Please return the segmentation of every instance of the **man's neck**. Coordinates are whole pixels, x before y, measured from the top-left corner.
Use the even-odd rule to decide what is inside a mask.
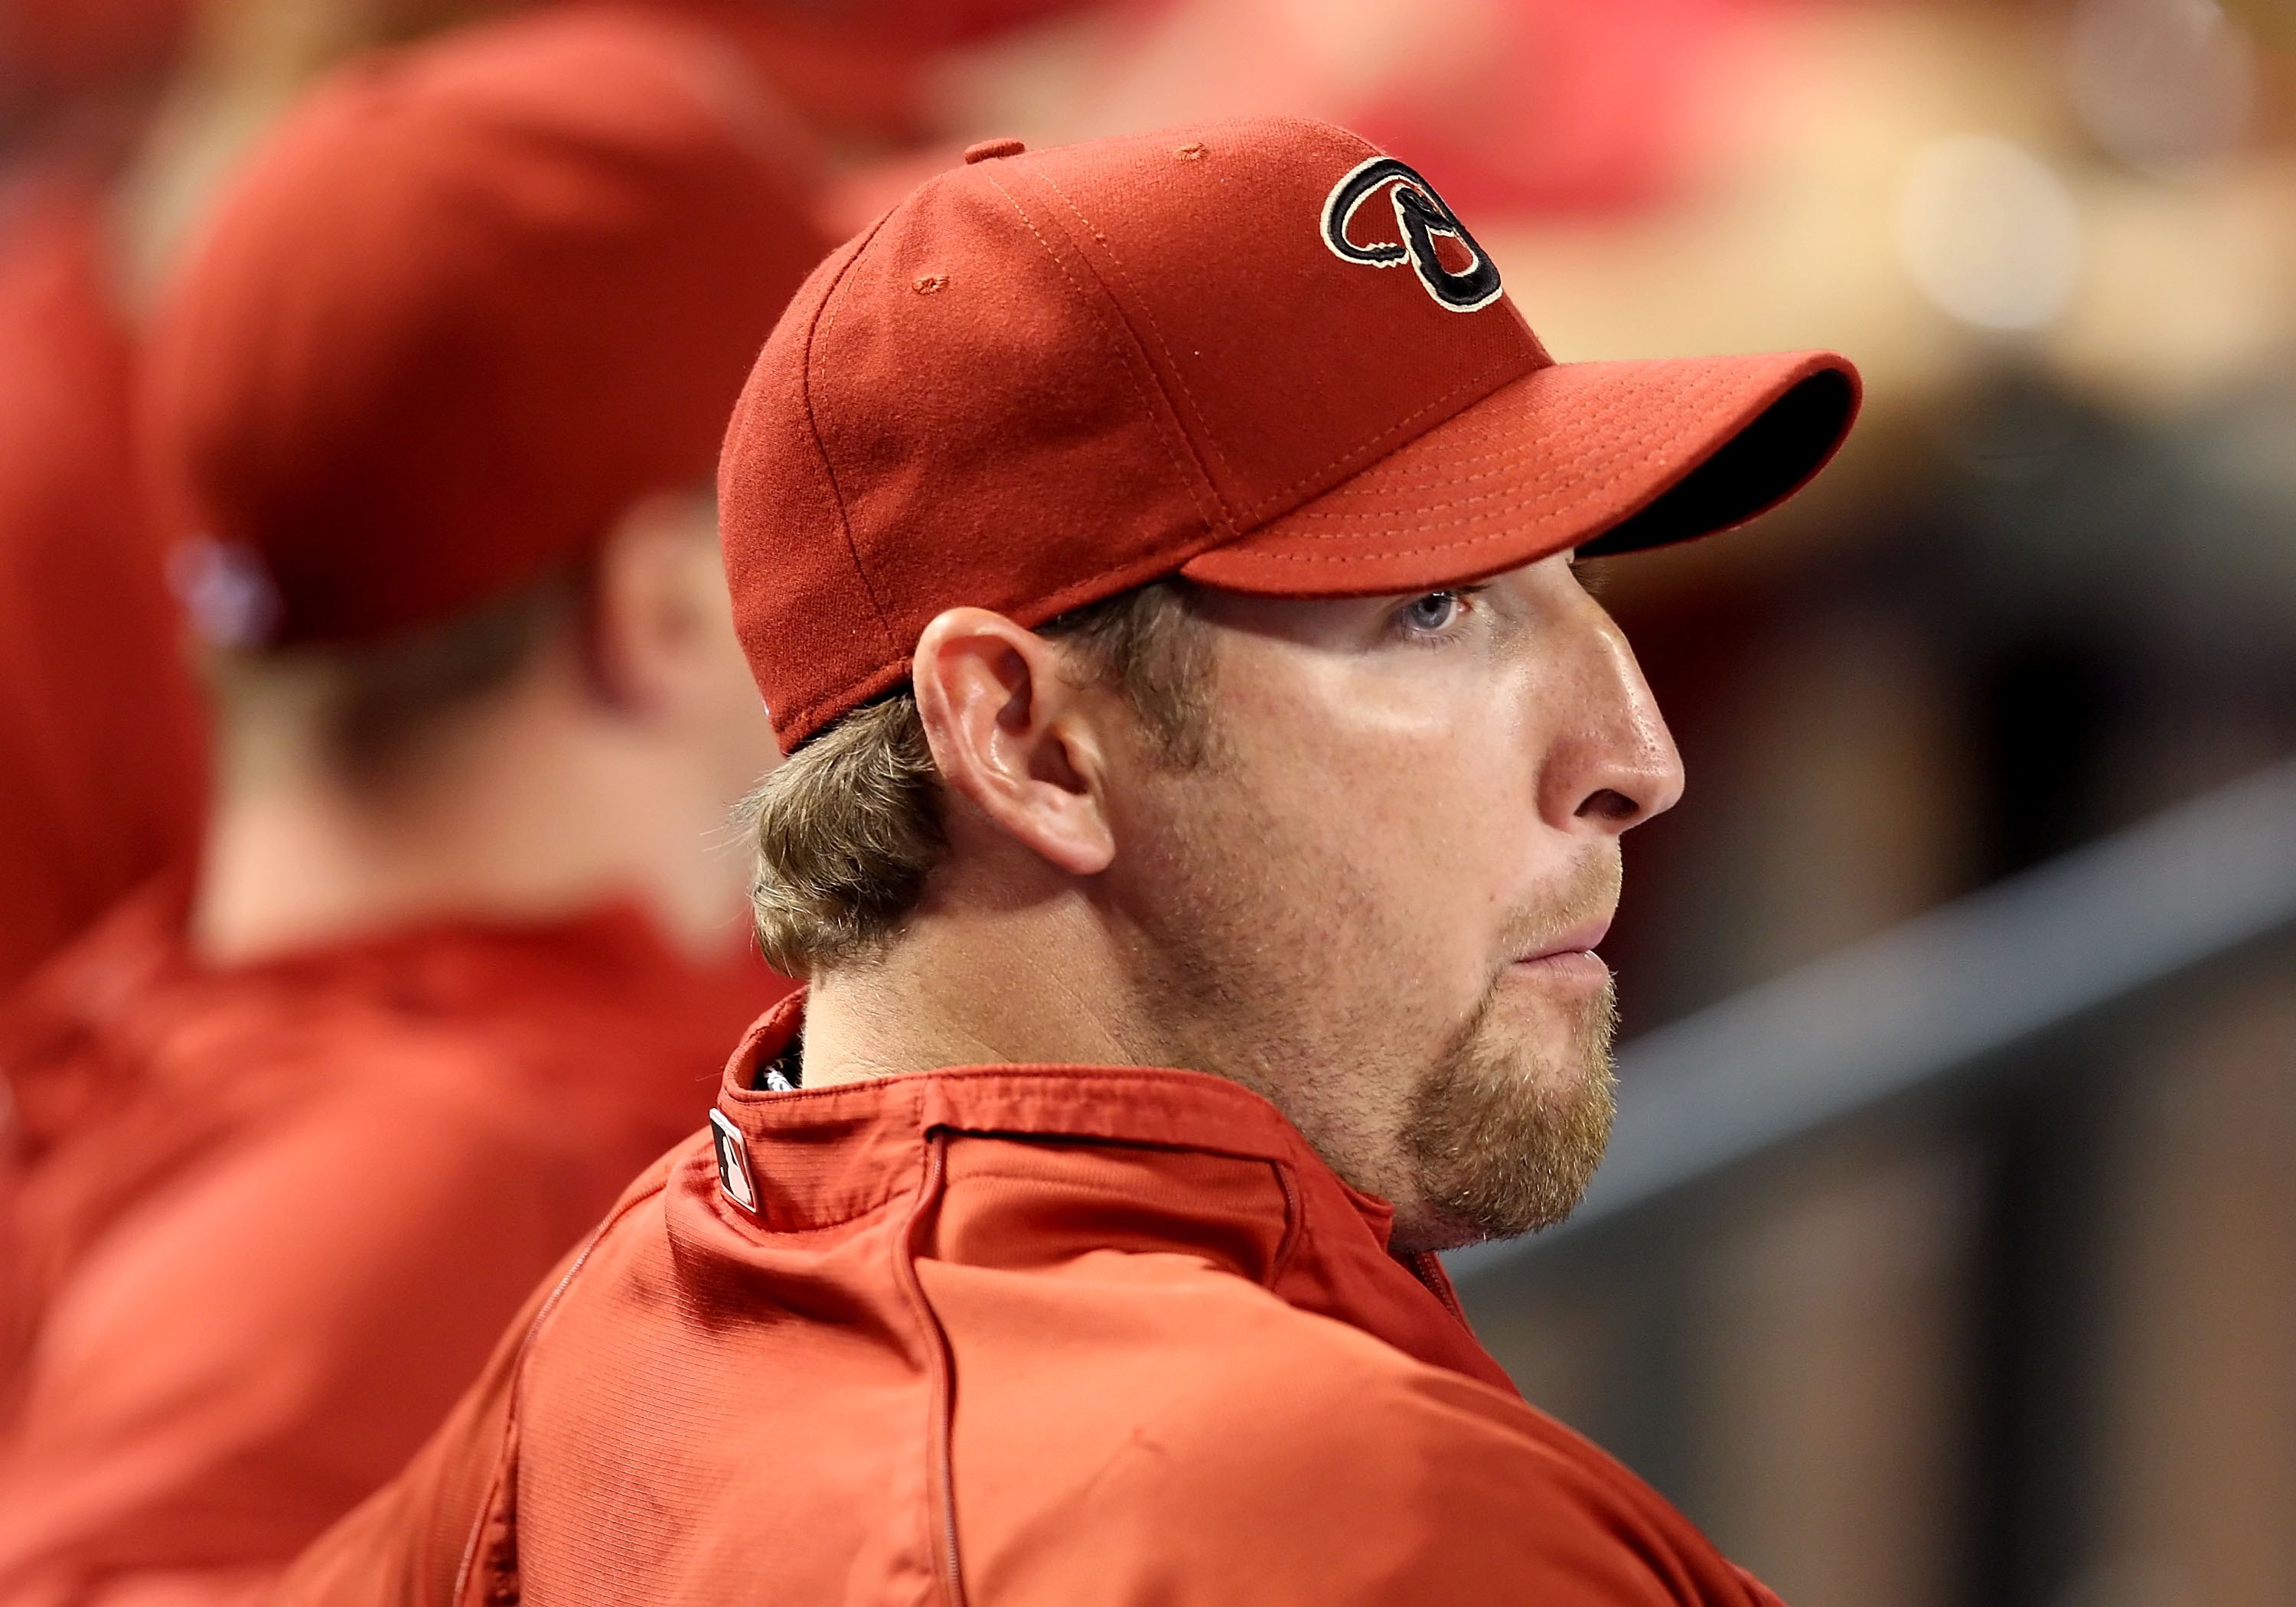
[[[616,898],[634,898],[698,957],[739,940],[738,877],[701,851],[723,818],[712,799],[687,797],[671,770],[529,708],[477,717],[386,777],[353,783],[328,767],[308,745],[283,742],[226,780],[211,817],[190,925],[193,949],[209,964],[243,963],[445,919],[545,924]]]
[[[802,1063],[805,1086],[820,1086],[952,1065],[1010,1064],[1163,1064],[1160,1044],[1136,1017],[1104,934],[1078,898],[1073,896],[1019,910],[974,911],[961,916],[927,906],[887,955],[815,978],[808,993]]]

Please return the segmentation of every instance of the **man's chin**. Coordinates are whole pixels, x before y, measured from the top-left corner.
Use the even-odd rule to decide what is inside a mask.
[[[1533,1232],[1564,1220],[1584,1196],[1604,1152],[1616,1110],[1610,1048],[1612,1012],[1608,988],[1574,1011],[1570,1028],[1559,1032],[1552,1006],[1525,1019],[1495,996],[1475,1027],[1428,1077],[1414,1099],[1404,1141],[1420,1185],[1423,1210],[1414,1213],[1413,1236],[1439,1249]]]
[[[1607,1100],[1614,1072],[1606,1034],[1599,1046],[1589,1045],[1584,1021],[1590,1004],[1583,1002],[1566,1009],[1554,1007],[1494,1017],[1488,1042],[1489,1059],[1483,1062],[1493,1098],[1505,1103],[1520,1099],[1561,1109],[1586,1100]]]
[[[1399,1254],[1441,1253],[1464,1249],[1479,1244],[1516,1238],[1531,1230],[1506,1231],[1484,1223],[1470,1222],[1431,1206],[1409,1212],[1398,1211],[1390,1241],[1391,1250]]]

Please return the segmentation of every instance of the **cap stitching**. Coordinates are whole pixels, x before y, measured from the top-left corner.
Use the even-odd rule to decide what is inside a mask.
[[[1647,426],[1633,438],[1631,444],[1647,450],[1663,450],[1701,435],[1707,421],[1677,422],[1671,432],[1661,434]],[[1439,490],[1496,478],[1498,471],[1494,468],[1443,479],[1415,479],[1382,488],[1388,492]],[[1471,463],[1505,465],[1535,450],[1537,443],[1518,438],[1496,449],[1456,460],[1462,466]],[[1611,418],[1623,410],[1628,398],[1625,392],[1616,392],[1578,415],[1578,424]],[[1306,519],[1339,519],[1375,517],[1379,514],[1304,508],[1292,516]],[[1559,462],[1532,483],[1548,481],[1562,471],[1564,463]],[[1595,453],[1592,447],[1582,447],[1573,462],[1583,463]],[[1693,387],[1691,394],[1727,389],[1718,383]],[[1744,430],[1751,419],[1728,432],[1717,448]],[[1348,495],[1351,482],[1333,488],[1334,496]],[[1458,504],[1455,502],[1433,504],[1430,511]]]
[[[1506,529],[1449,541],[1385,552],[1288,552],[1256,550],[1248,555],[1255,559],[1270,559],[1296,563],[1365,563],[1398,558],[1417,557],[1447,551],[1484,545],[1559,522],[1578,510],[1557,510]],[[1420,533],[1414,528],[1398,528],[1356,533],[1364,537],[1402,537]],[[1450,524],[1464,524],[1470,520],[1445,521]]]
[[[1406,482],[1380,482],[1381,492],[1425,494],[1505,479],[1504,468],[1531,454],[1526,449],[1472,460],[1494,465],[1466,475],[1441,480],[1414,479]],[[1603,456],[1623,456],[1628,454],[1583,448],[1568,457],[1557,455],[1538,470],[1529,483],[1535,485],[1551,481],[1571,467]],[[1663,451],[1687,439],[1687,431],[1662,438],[1643,435],[1628,444],[1646,456],[1652,450]],[[1377,517],[1336,508],[1325,511],[1317,507],[1318,498],[1286,517],[1317,519]],[[1499,493],[1496,490],[1429,504],[1428,511],[1483,500]],[[1372,496],[1372,489],[1350,481],[1331,493],[1334,500],[1348,495]],[[1718,447],[1739,432],[1732,431]]]
[[[1485,381],[1506,365],[1504,361],[1495,361],[1372,437],[1335,456],[1327,463],[1273,493],[1244,511],[1244,519],[1259,521],[1262,511],[1295,494],[1354,457],[1406,429],[1423,414],[1445,405],[1460,393]]]
[[[1430,545],[1419,545],[1401,551],[1375,553],[1327,551],[1307,553],[1258,550],[1250,555],[1299,562],[1365,562],[1487,544],[1526,529],[1534,529],[1564,521],[1585,511],[1582,505],[1546,511],[1503,529]],[[1391,527],[1373,530],[1316,533],[1284,531],[1271,538],[1334,542],[1398,537],[1475,523],[1480,516],[1472,514],[1421,525]],[[1614,475],[1597,483],[1591,490],[1608,491],[1618,488],[1620,477]],[[1643,504],[1663,493],[1663,487]]]
[[[1137,297],[1141,317],[1164,356],[1173,381],[1177,384],[1204,444],[1225,472],[1234,477],[1234,471],[1207,422],[1201,406],[1186,381],[1170,346],[1143,298]],[[1039,173],[1037,176],[1061,201],[1107,253],[1110,262],[1128,289],[1135,284],[1111,242],[1049,176]],[[1225,506],[1226,499],[1215,484],[1214,491]]]
[[[807,360],[802,372],[805,383],[808,424],[837,501],[840,518],[857,570],[886,639],[885,652],[896,660],[881,666],[864,680],[857,693],[849,686],[823,693],[793,709],[785,709],[776,715],[776,728],[811,727],[821,710],[835,707],[849,698],[864,700],[902,678],[898,671],[899,644],[854,545],[841,492],[813,414],[811,399],[811,361],[816,335],[833,320],[827,301],[857,264],[860,256],[887,219],[882,217],[858,241],[853,254],[828,289],[808,332]],[[1175,449],[1161,422],[1156,417],[1153,399],[1128,362],[1121,365],[1146,411],[1153,432],[1185,486],[1209,537],[1218,535],[1218,520],[1204,509],[1201,466],[1192,464]],[[1079,297],[1088,302],[1092,299],[1012,193],[983,168],[973,169],[1008,201],[1022,223]],[[1056,596],[1088,589],[1128,567],[1119,564],[1068,587]],[[1151,566],[1155,572],[1168,573],[1217,543],[1210,541],[1173,564],[1158,560]]]
[[[1128,361],[1121,366],[1143,404],[1153,433],[1187,487],[1188,494],[1209,529],[1216,530],[1224,522],[1234,528],[1234,516],[1215,487],[1211,488],[1215,500],[1212,512],[1206,513],[1201,492],[1210,482],[1200,463],[1192,463],[1173,447],[1150,393]],[[1093,298],[1052,246],[1016,197],[994,176],[984,174],[985,181],[1000,193],[1079,297],[1089,302]],[[1137,338],[1125,324],[1125,333],[1136,343]],[[1113,301],[1103,284],[1103,295]]]
[[[830,487],[848,550],[863,590],[876,618],[889,652],[898,651],[891,624],[856,543],[842,488],[823,437],[814,404],[813,373],[816,342],[826,334],[835,320],[831,303],[891,213],[885,215],[858,240],[851,255],[826,287],[808,326],[803,363],[800,371],[808,426]]]
[[[1292,552],[1257,550],[1250,555],[1297,562],[1368,562],[1482,545],[1502,539],[1512,533],[1552,525],[1585,511],[1582,505],[1550,510],[1499,530],[1431,545],[1422,545],[1400,551],[1369,553],[1352,551]],[[1421,526],[1392,526],[1380,529],[1330,532],[1283,531],[1272,539],[1332,543],[1413,536],[1428,531],[1473,524],[1481,515],[1470,514]],[[1739,517],[1697,532],[1710,534],[1743,524],[1779,505],[1800,490],[1824,465],[1823,459],[1788,490]],[[1659,488],[1639,502],[1606,521],[1604,531],[1646,509],[1680,480]],[[1600,483],[1599,489],[1612,490],[1620,484],[1616,476]]]
[[[1392,537],[1474,524],[1488,515],[1480,512],[1410,525],[1390,525],[1376,529],[1326,531],[1298,531],[1288,529],[1273,535],[1272,539],[1335,543],[1349,542],[1383,537]],[[1582,511],[1583,504],[1577,506],[1550,510],[1528,516],[1530,528],[1569,517]],[[1589,496],[1617,489],[1624,475],[1615,472],[1587,487]],[[1652,493],[1652,500],[1670,487],[1661,487]],[[1447,504],[1427,511],[1458,505]],[[1366,513],[1356,517],[1369,518],[1378,515]],[[1375,555],[1350,554],[1357,558]]]
[[[1334,544],[1409,536],[1474,524],[1481,521],[1473,515],[1410,526],[1392,526],[1381,529],[1316,534],[1284,532],[1271,539]],[[1503,537],[1511,531],[1533,529],[1586,512],[1583,504],[1550,510],[1512,521],[1507,529],[1412,551],[1440,551],[1453,545],[1470,545]],[[1259,549],[1256,554],[1303,562],[1360,562],[1402,553],[1368,553],[1349,550],[1296,553]],[[1616,489],[1616,481],[1605,483],[1603,490]]]
[[[1397,492],[1424,493],[1500,479],[1500,470],[1494,468],[1448,480],[1415,481],[1384,488]],[[1625,457],[1625,454],[1599,453],[1583,447],[1574,457],[1558,458],[1540,470],[1528,483],[1531,487],[1546,485],[1596,456]],[[1696,430],[1685,427],[1664,437],[1644,432],[1630,443],[1640,450],[1634,459],[1637,463],[1650,462],[1652,451],[1662,452],[1695,435]],[[1382,517],[1383,510],[1316,509],[1310,504],[1288,516],[1306,520],[1357,520]],[[1422,511],[1430,512],[1489,501],[1505,489],[1502,488],[1493,492],[1428,504]],[[1529,448],[1521,447],[1479,461],[1503,464],[1524,456]],[[1742,432],[1742,428],[1727,432],[1714,447],[1717,451]],[[1698,464],[1685,464],[1685,473]]]

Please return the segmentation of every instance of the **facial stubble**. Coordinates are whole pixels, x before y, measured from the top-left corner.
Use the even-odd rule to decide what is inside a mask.
[[[1443,1223],[1445,1238],[1462,1242],[1521,1235],[1563,1221],[1582,1199],[1605,1152],[1617,1105],[1611,1047],[1616,1021],[1615,987],[1606,980],[1597,996],[1574,1005],[1558,1064],[1506,1031],[1496,982],[1417,1088],[1402,1138],[1423,1201]]]
[[[1604,1152],[1614,1114],[1614,988],[1607,979],[1595,995],[1524,999],[1521,981],[1499,974],[1431,1061],[1357,1064],[1349,1051],[1379,1041],[1377,995],[1360,991],[1301,1010],[1335,956],[1331,938],[1374,914],[1351,901],[1345,871],[1327,863],[1299,881],[1336,899],[1321,909],[1300,908],[1276,890],[1286,858],[1295,872],[1321,858],[1320,845],[1292,840],[1289,854],[1271,850],[1285,835],[1255,807],[1227,766],[1204,762],[1174,776],[1185,799],[1162,813],[1167,831],[1157,915],[1147,922],[1144,990],[1176,1036],[1174,1062],[1231,1076],[1272,1098],[1348,1182],[1411,1203],[1416,1238],[1451,1245],[1518,1235],[1562,1221],[1581,1200]],[[1508,924],[1507,953],[1536,951],[1536,938],[1570,930],[1617,900],[1616,858],[1584,863],[1545,909],[1523,910]],[[1336,1089],[1303,1086],[1306,1080],[1405,1079],[1399,1122],[1380,1144],[1365,1104]],[[1535,1031],[1519,1018],[1527,1007],[1546,1018]],[[1367,961],[1343,972],[1377,974]]]

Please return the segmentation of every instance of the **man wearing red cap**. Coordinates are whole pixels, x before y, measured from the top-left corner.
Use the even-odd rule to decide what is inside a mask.
[[[4,992],[144,881],[194,854],[205,802],[206,723],[199,689],[132,472],[135,353],[118,248],[119,175],[188,29],[189,0],[0,0],[0,990]]]
[[[111,294],[102,189],[78,174],[48,173],[0,180],[0,992],[14,985],[145,879],[194,855],[204,806],[205,717],[176,608],[131,472],[135,342]]]
[[[1466,1327],[1434,1252],[1549,1224],[1572,1208],[1610,1122],[1611,978],[1595,953],[1619,893],[1621,833],[1677,801],[1677,756],[1623,638],[1575,578],[1574,557],[1681,541],[1751,519],[1816,473],[1849,426],[1857,379],[1832,354],[1555,365],[1528,330],[1470,231],[1413,169],[1327,125],[1259,119],[1031,153],[999,141],[919,191],[816,271],[753,371],[720,465],[724,542],[743,642],[789,758],[757,795],[757,914],[768,955],[811,980],[734,1054],[707,1135],[658,1163],[514,1325],[482,1379],[416,1463],[299,1563],[283,1602],[957,1603],[1765,1603],[1772,1599],[1630,1473],[1526,1405]]]
[[[710,37],[675,20],[585,12],[526,19],[356,67],[290,117],[235,187],[155,324],[147,399],[149,448],[195,615],[216,642],[220,785],[198,878],[134,898],[30,981],[0,1020],[0,1060],[17,1098],[0,1166],[0,1602],[204,1601],[245,1594],[404,1462],[473,1373],[515,1305],[651,1158],[701,1124],[725,1043],[786,987],[743,950],[744,866],[721,850],[726,811],[775,756],[772,733],[732,627],[706,480],[729,409],[773,320],[822,250],[774,103]]]

